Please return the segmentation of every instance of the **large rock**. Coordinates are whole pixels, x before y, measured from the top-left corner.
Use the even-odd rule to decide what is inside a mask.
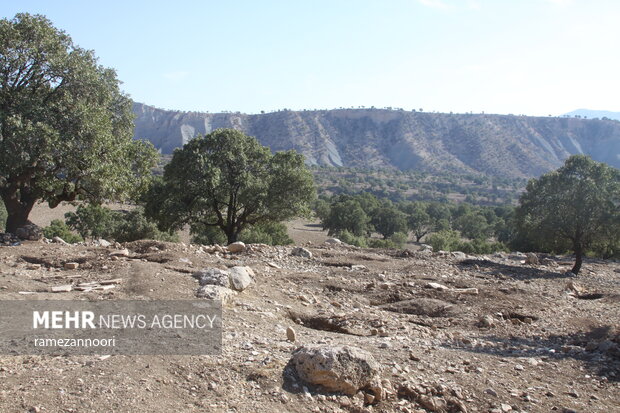
[[[382,394],[379,377],[380,367],[371,354],[364,350],[353,347],[345,346],[334,347],[330,346],[305,346],[297,349],[293,354],[292,363],[301,379],[306,382],[315,385],[319,385],[332,392],[340,392],[352,396],[360,390],[364,389],[372,391],[376,398],[381,398]]]
[[[254,274],[251,268],[242,266],[236,266],[229,269],[229,276],[230,284],[234,290],[240,291],[244,290],[254,283],[254,279],[252,277]]]
[[[232,253],[239,253],[245,251],[246,247],[244,243],[239,241],[228,245],[227,250]]]
[[[525,263],[531,265],[539,265],[539,259],[537,255],[533,253],[529,252],[525,254],[527,255],[526,256]]]
[[[223,306],[224,305],[230,302],[234,297],[236,293],[231,289],[216,285],[204,285],[199,287],[195,295],[199,298],[204,298],[212,300],[220,300]]]
[[[19,228],[15,231],[15,235],[22,240],[30,240],[35,241],[39,240],[43,238],[43,234],[40,227],[35,224],[29,221],[27,224]]]
[[[230,276],[228,271],[223,270],[216,268],[206,268],[196,272],[192,276],[197,279],[198,279],[201,286],[209,285],[222,286],[220,287],[231,288]]]
[[[291,251],[291,255],[296,256],[307,258],[312,258],[313,254],[308,250],[304,248],[300,247],[296,247]]]

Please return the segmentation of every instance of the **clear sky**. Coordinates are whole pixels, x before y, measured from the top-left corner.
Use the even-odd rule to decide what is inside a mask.
[[[252,113],[282,109],[324,109],[361,106],[390,107],[444,112],[505,113],[536,115],[558,115],[579,108],[620,111],[620,0],[607,0],[230,0],[96,1],[80,0],[0,1],[0,16],[12,19],[17,12],[41,13],[70,35],[78,46],[94,50],[102,65],[116,69],[123,88],[134,100],[167,109],[219,112],[224,110]]]

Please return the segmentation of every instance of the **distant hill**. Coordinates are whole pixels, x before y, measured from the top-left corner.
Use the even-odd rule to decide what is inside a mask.
[[[612,119],[620,121],[620,112],[604,111],[600,110],[578,109],[577,110],[564,114],[570,116],[579,116],[588,118],[592,119],[597,118],[601,119],[606,118]]]
[[[514,116],[510,115],[424,113],[382,109],[347,109],[304,111],[284,111],[252,115],[237,113],[205,113],[168,111],[135,102],[134,107],[136,118],[135,138],[148,139],[163,153],[170,153],[197,135],[202,135],[218,128],[235,128],[255,137],[273,151],[293,149],[305,155],[308,163],[316,165],[417,170],[433,173],[474,173],[512,178],[533,177],[556,168],[571,154],[584,153],[620,169],[620,122],[611,120],[595,120],[574,118]]]

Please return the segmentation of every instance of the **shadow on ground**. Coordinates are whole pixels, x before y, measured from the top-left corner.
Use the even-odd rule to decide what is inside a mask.
[[[461,261],[457,264],[461,270],[466,270],[477,266],[477,271],[487,274],[495,275],[500,278],[510,278],[522,280],[535,279],[552,279],[571,278],[575,276],[570,273],[563,273],[555,272],[544,269],[535,268],[519,265],[511,265],[499,263],[488,260],[483,260],[467,259]]]
[[[505,358],[511,357],[516,358],[541,358],[551,360],[573,359],[581,361],[590,372],[601,377],[606,377],[609,381],[620,382],[620,333],[617,327],[607,326],[594,327],[589,330],[563,335],[553,335],[546,338],[537,339],[530,337],[499,337],[491,335],[480,337],[484,341],[492,343],[492,346],[477,346],[473,347],[466,345],[459,341],[446,342],[441,345],[445,348],[463,350],[474,353],[493,355]]]

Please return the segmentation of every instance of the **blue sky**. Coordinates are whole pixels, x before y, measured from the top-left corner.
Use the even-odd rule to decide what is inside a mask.
[[[370,106],[445,112],[504,113],[535,115],[557,115],[579,108],[620,111],[620,56],[617,43],[620,38],[620,2],[613,0],[367,0],[158,1],[19,0],[0,3],[0,15],[11,19],[17,12],[42,13],[71,36],[76,44],[95,51],[102,65],[116,69],[123,88],[135,100],[163,108],[214,112],[237,111],[252,113],[282,109],[304,109]]]

